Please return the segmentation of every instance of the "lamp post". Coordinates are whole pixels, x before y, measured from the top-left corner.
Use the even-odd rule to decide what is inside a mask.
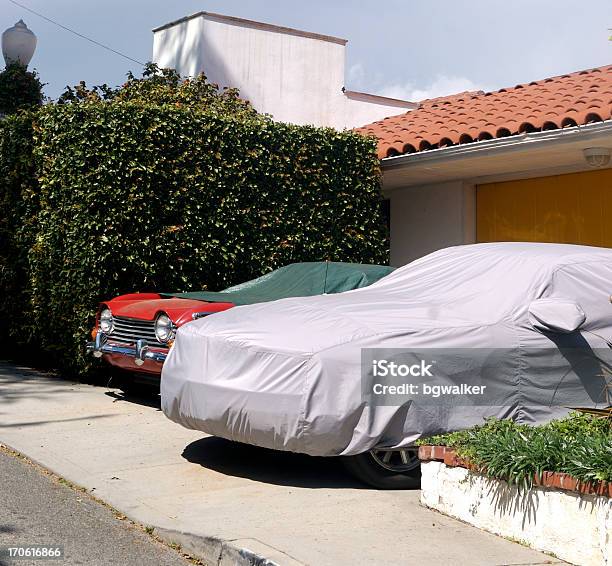
[[[37,42],[37,37],[27,26],[21,19],[14,26],[4,31],[2,35],[2,51],[6,64],[17,62],[27,67],[31,60],[35,51]]]

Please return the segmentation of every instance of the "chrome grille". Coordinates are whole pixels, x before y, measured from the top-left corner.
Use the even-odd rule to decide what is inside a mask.
[[[154,321],[148,321],[140,319],[135,319],[124,317],[113,316],[113,320],[114,324],[113,329],[109,336],[113,341],[124,343],[134,343],[140,339],[146,339],[149,344],[154,345],[163,345],[156,338],[154,328]]]

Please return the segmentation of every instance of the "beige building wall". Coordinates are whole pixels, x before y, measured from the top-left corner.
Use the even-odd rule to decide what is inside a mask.
[[[475,194],[473,185],[461,181],[409,187],[392,191],[388,196],[390,200],[390,217],[391,265],[398,267],[441,248],[475,242]]]

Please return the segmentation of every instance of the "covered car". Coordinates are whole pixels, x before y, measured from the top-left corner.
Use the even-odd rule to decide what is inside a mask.
[[[169,418],[186,427],[244,443],[320,456],[350,456],[349,465],[361,478],[378,487],[411,487],[419,482],[413,442],[422,437],[481,424],[486,417],[508,418],[535,424],[567,413],[569,406],[596,406],[604,402],[605,372],[612,331],[612,249],[571,245],[527,243],[493,243],[454,247],[438,251],[404,266],[371,286],[336,295],[286,299],[267,304],[239,307],[181,328],[163,370],[161,387],[162,409]],[[492,393],[478,400],[452,393],[442,402],[406,394],[398,402],[388,395],[376,399],[371,390],[373,362],[382,355],[417,360],[405,382],[459,385],[470,379]],[[573,354],[579,351],[592,354],[585,363]],[[437,360],[444,367],[438,376],[432,368]],[[387,382],[377,378],[378,387]]]
[[[93,341],[86,344],[89,351],[120,369],[158,377],[163,363],[173,342],[177,328],[194,320],[227,310],[237,305],[245,305],[272,301],[283,298],[337,293],[367,286],[392,272],[394,268],[386,266],[323,261],[294,263],[275,270],[260,277],[218,292],[204,291],[181,293],[134,293],[120,296],[100,303],[93,335]],[[125,385],[132,383],[128,380]]]

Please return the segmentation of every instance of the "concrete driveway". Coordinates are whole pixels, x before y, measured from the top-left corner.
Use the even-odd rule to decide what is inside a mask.
[[[183,429],[167,420],[154,401],[126,400],[119,391],[75,383],[0,362],[0,442],[20,452],[59,475],[84,488],[140,524],[155,527],[155,533],[168,542],[177,542],[186,550],[212,564],[266,564],[266,560],[283,565],[430,565],[449,564],[473,566],[559,564],[549,557],[420,507],[418,491],[378,491],[365,488],[347,476],[337,460],[281,453],[240,445]]]

